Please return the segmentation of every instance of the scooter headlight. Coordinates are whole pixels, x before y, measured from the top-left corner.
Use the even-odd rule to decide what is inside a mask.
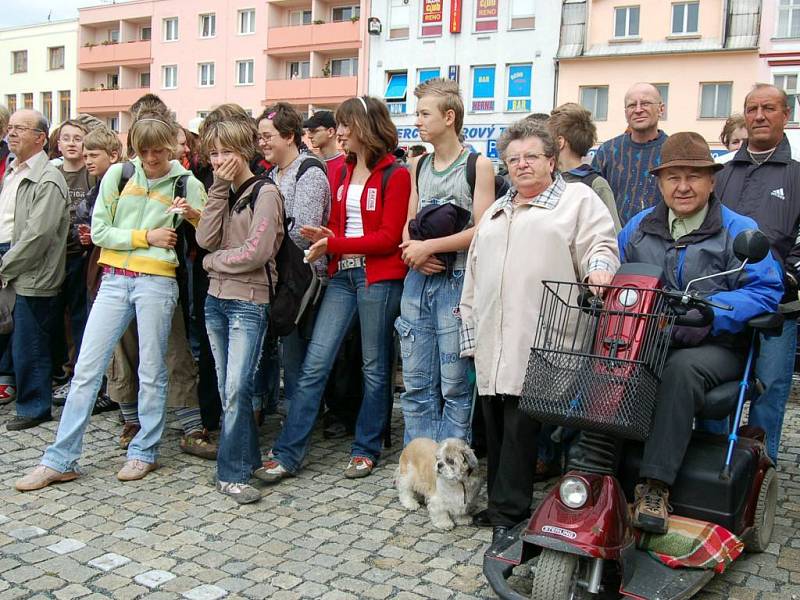
[[[574,509],[581,508],[587,502],[589,493],[588,487],[582,479],[574,477],[565,477],[560,484],[559,492],[561,501],[568,507]]]

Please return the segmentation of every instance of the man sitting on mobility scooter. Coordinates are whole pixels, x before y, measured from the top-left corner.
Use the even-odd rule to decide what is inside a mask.
[[[694,418],[702,409],[706,392],[722,383],[737,379],[743,370],[747,341],[741,334],[748,320],[763,313],[776,311],[783,292],[781,269],[776,260],[770,255],[759,263],[748,264],[740,273],[698,282],[691,287],[703,297],[722,305],[729,305],[733,310],[713,309],[713,316],[691,308],[685,317],[695,325],[676,325],[673,330],[672,347],[665,363],[652,430],[645,444],[639,475],[643,482],[636,486],[633,525],[646,531],[665,534],[668,527],[669,488],[673,485],[691,438]],[[713,193],[715,172],[723,166],[714,163],[706,141],[698,133],[683,132],[672,135],[663,145],[660,165],[649,172],[657,178],[663,201],[631,219],[618,237],[622,262],[640,262],[663,267],[666,287],[682,291],[691,280],[738,267],[742,263],[734,256],[733,241],[739,231],[757,228],[755,221],[723,207]]]

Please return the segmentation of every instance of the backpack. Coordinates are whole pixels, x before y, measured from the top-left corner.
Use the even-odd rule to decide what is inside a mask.
[[[476,164],[480,153],[474,152],[470,152],[467,158],[466,167],[466,176],[470,191],[470,195],[474,198],[476,179]],[[503,197],[510,188],[508,181],[500,175],[495,175],[495,199]],[[415,184],[418,194],[419,179],[421,170],[426,161],[430,158],[431,154],[424,154],[418,159],[415,177]]]
[[[322,283],[311,264],[304,261],[305,255],[289,235],[294,225],[294,219],[287,216],[283,208],[283,217],[284,237],[274,258],[278,275],[277,285],[273,283],[271,268],[266,267],[269,289],[270,304],[268,334],[273,337],[282,337],[290,334],[306,314],[318,301],[322,290]],[[249,195],[248,201],[237,209],[238,212],[249,206],[252,210],[262,187],[268,183],[276,185],[268,175],[256,181]]]
[[[321,169],[327,175],[327,170],[324,163],[313,155],[309,155],[304,157],[295,175],[295,182],[299,182],[300,178],[311,168],[317,168]],[[277,168],[278,167],[274,165],[264,172],[265,176],[273,179],[272,175]]]

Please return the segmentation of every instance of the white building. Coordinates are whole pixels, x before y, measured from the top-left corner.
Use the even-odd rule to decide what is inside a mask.
[[[31,108],[41,111],[50,122],[56,124],[76,114],[77,92],[77,18],[34,25],[0,29],[0,103],[4,104],[12,111],[24,108]]]
[[[413,91],[417,84],[429,78],[438,76],[459,80],[466,111],[463,131],[467,144],[491,158],[497,158],[495,143],[502,130],[512,122],[532,112],[551,112],[555,93],[555,57],[558,51],[561,10],[561,0],[372,0],[369,44],[369,94],[386,99],[399,132],[401,145],[407,146],[420,143],[418,133],[414,126],[416,103]],[[376,35],[377,23],[374,18],[380,21],[380,33]]]

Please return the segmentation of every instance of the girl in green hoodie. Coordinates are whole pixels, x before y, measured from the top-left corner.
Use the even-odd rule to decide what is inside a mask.
[[[132,161],[136,171],[120,193],[118,189],[123,165],[113,165],[103,179],[93,214],[91,232],[93,243],[102,249],[98,262],[103,268],[102,282],[87,323],[81,350],[54,444],[46,450],[40,465],[15,484],[19,491],[39,489],[55,482],[72,480],[80,476],[76,465],[81,453],[83,435],[114,347],[133,318],[137,319],[140,348],[138,408],[141,429],[128,447],[127,461],[116,477],[123,481],[139,479],[157,468],[158,446],[164,429],[167,388],[166,349],[178,292],[175,270],[178,265],[175,228],[183,218],[197,224],[206,197],[203,185],[176,161],[170,159],[175,145],[177,125],[159,113],[140,113],[129,132],[129,139],[138,157]],[[175,197],[176,182],[187,174],[186,198]]]

